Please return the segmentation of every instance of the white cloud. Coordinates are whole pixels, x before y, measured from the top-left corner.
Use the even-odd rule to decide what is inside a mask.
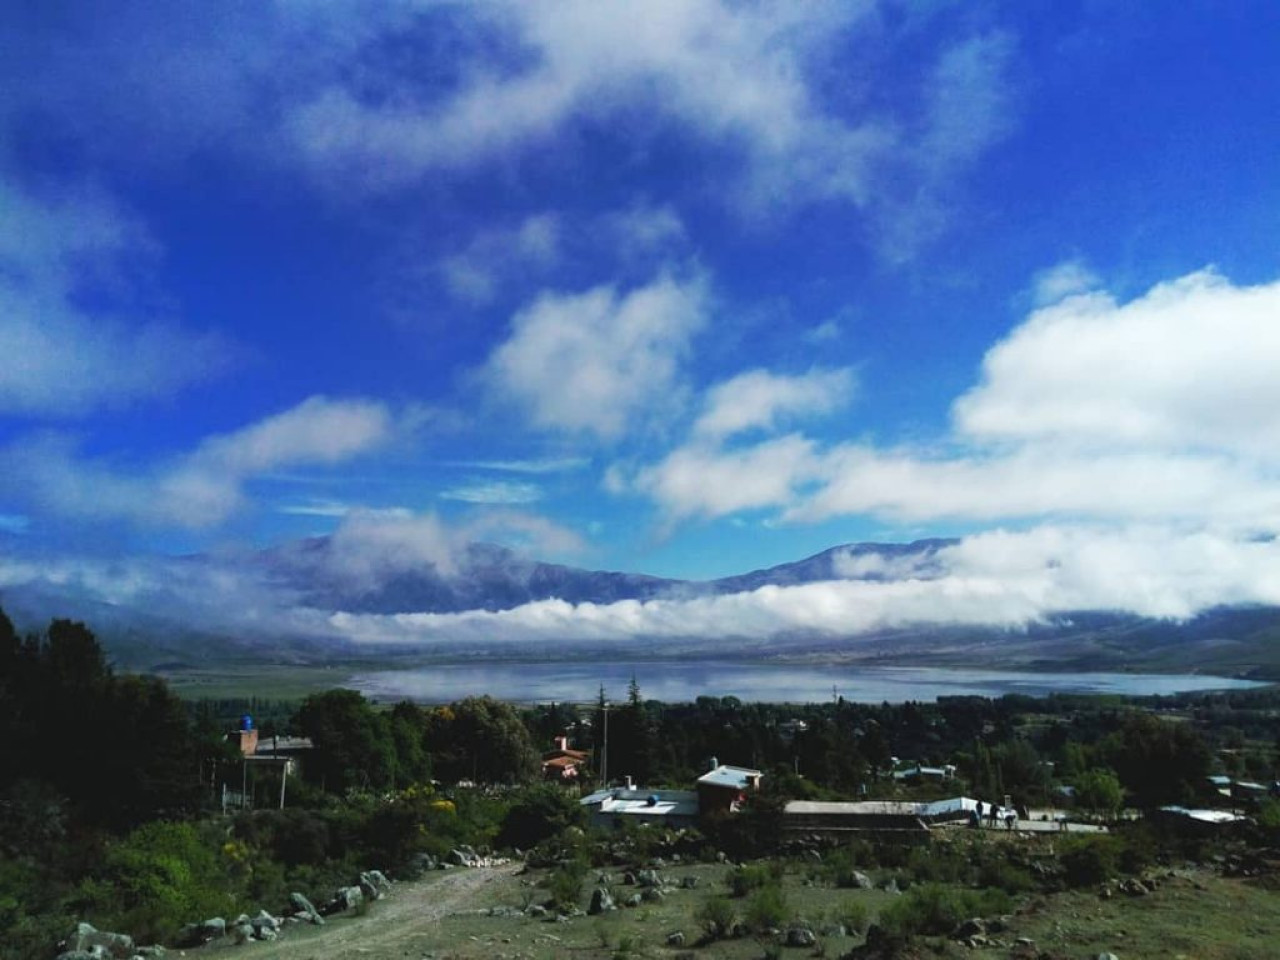
[[[630,486],[655,498],[672,518],[701,516],[714,517],[743,510],[778,507],[791,503],[802,486],[816,477],[819,465],[814,442],[798,434],[764,441],[743,449],[727,450],[695,443],[677,449],[655,466],[638,470]]]
[[[954,404],[957,430],[969,438],[987,441],[1049,440],[1096,447],[1107,446],[1172,450],[1200,449],[1248,456],[1275,463],[1280,455],[1280,379],[1274,374],[1280,361],[1280,282],[1240,288],[1210,270],[1158,285],[1141,297],[1122,305],[1104,293],[1075,296],[1040,310],[985,355],[981,383]]]
[[[278,468],[336,464],[373,450],[392,439],[394,419],[379,402],[313,397],[291,409],[231,433],[210,437],[189,453],[159,463],[129,464],[82,457],[71,439],[51,436],[28,438],[0,452],[10,482],[1,488],[54,514],[196,529],[217,526],[246,506],[245,485],[251,478]]]
[[[815,522],[843,515],[873,515],[897,522],[1097,518],[1119,523],[1137,521],[1211,522],[1241,529],[1280,530],[1280,379],[1274,375],[1280,360],[1280,283],[1238,288],[1210,271],[1166,283],[1123,305],[1103,293],[1075,294],[1038,310],[986,355],[981,382],[954,403],[955,436],[938,449],[888,448],[852,443],[824,444],[801,434],[731,447],[696,439],[653,466],[633,470],[633,487],[649,494],[672,516],[719,516],[746,509],[773,509],[792,522]],[[748,426],[770,427],[782,396],[807,398],[818,413],[824,391],[789,393],[793,383],[756,372],[715,388],[707,398],[701,435],[714,438]]]
[[[503,282],[516,274],[542,271],[555,264],[561,255],[561,228],[559,219],[550,213],[527,218],[515,228],[485,230],[474,237],[463,251],[445,258],[439,265],[446,287],[455,298],[476,306],[488,304],[493,300]]]
[[[46,202],[15,188],[0,176],[0,357],[0,412],[39,417],[66,417],[162,396],[218,374],[230,364],[233,352],[222,338],[209,334],[196,334],[146,314],[135,316],[129,272],[154,255],[154,246],[142,228],[99,191],[74,190],[57,202]],[[85,287],[105,293],[109,307],[90,310],[83,307]]]
[[[501,472],[526,473],[535,475],[566,472],[581,470],[590,465],[590,459],[585,457],[552,457],[539,459],[486,460],[453,462],[449,465],[467,468],[492,470]]]
[[[886,157],[892,139],[875,120],[846,120],[824,110],[808,76],[813,61],[873,11],[872,3],[734,4],[718,0],[663,0],[633,7],[602,6],[586,0],[549,5],[516,3],[490,5],[476,18],[481,28],[504,38],[524,54],[520,64],[471,63],[463,87],[442,100],[415,95],[402,80],[399,97],[366,97],[336,84],[291,114],[290,130],[296,144],[324,168],[363,173],[376,184],[395,184],[435,169],[458,167],[515,150],[548,136],[574,119],[617,113],[639,107],[691,129],[713,143],[738,147],[746,157],[751,202],[770,205],[791,194],[868,200],[871,164]]]
[[[1167,619],[1183,619],[1220,604],[1280,604],[1280,543],[1233,537],[1208,530],[1183,531],[1162,527],[1121,528],[1045,527],[1019,533],[995,532],[974,537],[934,553],[923,576],[915,576],[906,558],[887,559],[884,569],[909,575],[907,579],[829,581],[789,587],[768,587],[733,595],[595,604],[546,600],[499,612],[472,611],[458,614],[335,615],[329,620],[337,631],[356,641],[424,645],[436,643],[502,643],[637,642],[695,638],[710,642],[823,637],[854,637],[878,630],[933,625],[969,625],[1009,631],[1084,610],[1106,610]]]
[[[442,490],[439,496],[443,499],[482,504],[524,504],[536,502],[542,498],[542,490],[537,484],[496,480],[479,480]]]
[[[1077,259],[1062,262],[1035,274],[1032,284],[1033,301],[1037,307],[1044,307],[1056,304],[1069,297],[1090,292],[1098,288],[1101,280],[1086,264]]]
[[[510,337],[493,351],[483,374],[492,390],[519,405],[537,427],[595,434],[605,440],[617,439],[632,423],[671,403],[682,383],[680,367],[689,350],[689,341],[705,322],[705,285],[699,277],[683,280],[665,275],[646,286],[622,293],[611,287],[599,287],[580,294],[545,293],[513,318]]]
[[[846,369],[824,370],[816,369],[802,375],[793,376],[779,375],[759,368],[739,375],[709,389],[703,412],[694,425],[693,434],[706,438],[725,438],[750,429],[772,430],[778,418],[830,413],[846,401],[853,385],[852,371]]]

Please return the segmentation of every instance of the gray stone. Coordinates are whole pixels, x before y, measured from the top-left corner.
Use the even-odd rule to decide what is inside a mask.
[[[266,929],[278,931],[280,927],[280,920],[263,909],[250,921],[257,932]]]
[[[295,915],[302,914],[304,918],[309,919],[314,916],[318,917],[319,914],[315,907],[309,899],[302,894],[297,892],[290,893],[290,904],[294,909]]]
[[[868,875],[860,871],[854,870],[850,876],[851,886],[857,889],[866,890],[874,889],[874,883]]]
[[[532,904],[526,909],[525,913],[530,917],[545,917],[549,914],[547,908],[539,904]]]
[[[676,947],[683,946],[686,941],[685,934],[681,931],[674,931],[666,936],[666,942],[668,946]]]
[[[352,910],[365,901],[364,893],[359,886],[349,886],[337,889],[333,899],[328,906],[328,912],[334,913]]]
[[[687,875],[681,879],[681,887],[684,889],[693,889],[697,887],[698,883],[698,877],[693,875]]]
[[[231,928],[231,933],[233,940],[236,944],[244,944],[254,938],[254,928],[246,919],[246,922],[233,924]]]
[[[635,908],[640,906],[643,902],[643,896],[639,893],[634,893],[628,897],[624,902],[625,907]]]
[[[1113,953],[1108,952],[1104,952],[1097,955],[1096,960],[1119,960],[1119,958]]]
[[[461,847],[450,851],[447,862],[457,866],[470,866],[476,858],[474,852]]]
[[[649,887],[644,890],[642,896],[643,901],[648,902],[657,902],[665,899],[665,893],[661,888],[655,887]]]
[[[98,930],[89,923],[78,923],[75,932],[63,943],[68,952],[93,952],[97,947],[102,956],[120,958],[130,958],[135,952],[134,940],[128,935]]]
[[[603,887],[598,887],[593,890],[588,911],[589,915],[597,915],[602,913],[614,911],[617,907],[612,897],[607,889]]]
[[[815,946],[817,942],[817,938],[814,932],[810,929],[806,927],[792,927],[787,931],[786,938],[786,944],[791,947],[810,947]]]
[[[210,940],[220,938],[226,935],[226,922],[224,918],[218,917],[213,917],[202,922],[199,926],[202,937],[206,940]]]
[[[985,923],[980,918],[971,918],[960,923],[953,932],[951,936],[953,940],[967,940],[979,936],[985,935],[987,931]]]
[[[637,873],[635,880],[637,884],[643,887],[658,887],[663,885],[663,879],[657,870],[642,870]]]

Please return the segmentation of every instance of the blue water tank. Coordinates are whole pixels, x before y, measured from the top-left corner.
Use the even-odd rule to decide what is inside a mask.
[[[252,731],[254,728],[252,716],[248,714],[244,714],[241,718],[241,724],[240,729],[243,731]]]

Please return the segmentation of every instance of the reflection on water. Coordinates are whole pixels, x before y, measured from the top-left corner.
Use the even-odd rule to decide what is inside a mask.
[[[481,664],[442,664],[406,670],[358,674],[347,684],[376,699],[411,699],[423,702],[450,702],[467,696],[487,694],[510,701],[587,701],[595,698],[601,685],[614,699],[624,696],[633,674],[645,698],[671,702],[691,701],[700,696],[733,696],[745,701],[778,702],[820,702],[839,696],[857,702],[931,701],[943,696],[972,695],[998,697],[1012,692],[1040,697],[1052,693],[1168,694],[1213,689],[1244,689],[1262,684],[1202,675],[1010,672],[970,669],[734,663],[710,661],[645,661],[637,662],[489,662]]]

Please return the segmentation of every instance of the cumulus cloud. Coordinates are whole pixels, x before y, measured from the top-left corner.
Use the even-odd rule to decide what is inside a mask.
[[[849,369],[823,370],[816,369],[802,375],[788,376],[757,369],[739,375],[708,390],[703,411],[693,427],[694,435],[706,438],[724,438],[754,428],[771,430],[780,418],[829,413],[845,402],[852,388],[853,376]]]
[[[136,305],[131,289],[131,269],[153,257],[155,247],[142,226],[99,190],[73,189],[59,201],[47,201],[15,187],[0,175],[0,353],[7,361],[0,365],[0,412],[39,417],[75,417],[100,409],[163,396],[221,373],[231,362],[235,353],[222,337],[191,332]],[[90,299],[105,306],[85,307]]]
[[[646,492],[674,516],[719,516],[746,509],[773,509],[792,522],[816,522],[843,515],[872,515],[895,522],[1035,520],[1052,517],[1139,521],[1211,522],[1236,528],[1280,529],[1280,487],[1276,473],[1280,436],[1280,381],[1273,373],[1280,355],[1280,282],[1240,288],[1208,270],[1165,283],[1124,304],[1103,293],[1076,293],[1033,311],[1025,321],[986,354],[980,382],[953,404],[955,434],[933,448],[821,442],[798,433],[728,446],[694,439],[656,464],[634,471],[634,488]],[[788,402],[816,413],[841,392],[755,372],[721,385],[708,394],[700,432],[715,439],[747,425],[768,428]]]
[[[954,414],[959,433],[977,440],[1010,441],[1049,440],[1085,445],[1221,451],[1275,462],[1280,446],[1280,379],[1274,375],[1280,354],[1280,282],[1239,288],[1210,269],[1159,285],[1124,305],[1105,293],[1082,294],[1041,309],[985,355],[980,383],[955,403]]]
[[[394,419],[382,403],[313,397],[295,407],[234,432],[210,437],[186,454],[158,463],[129,464],[83,456],[70,438],[48,435],[24,439],[0,452],[9,481],[3,485],[11,495],[31,501],[42,510],[61,515],[195,529],[215,527],[246,506],[245,484],[254,477],[280,468],[336,464],[375,449],[393,437]]]
[[[533,424],[541,428],[589,433],[606,440],[616,439],[631,425],[672,402],[682,386],[681,364],[687,355],[691,338],[705,323],[707,294],[702,278],[680,279],[667,275],[625,293],[604,285],[580,294],[545,293],[513,318],[510,337],[493,351],[482,374],[493,392],[521,406]]]

